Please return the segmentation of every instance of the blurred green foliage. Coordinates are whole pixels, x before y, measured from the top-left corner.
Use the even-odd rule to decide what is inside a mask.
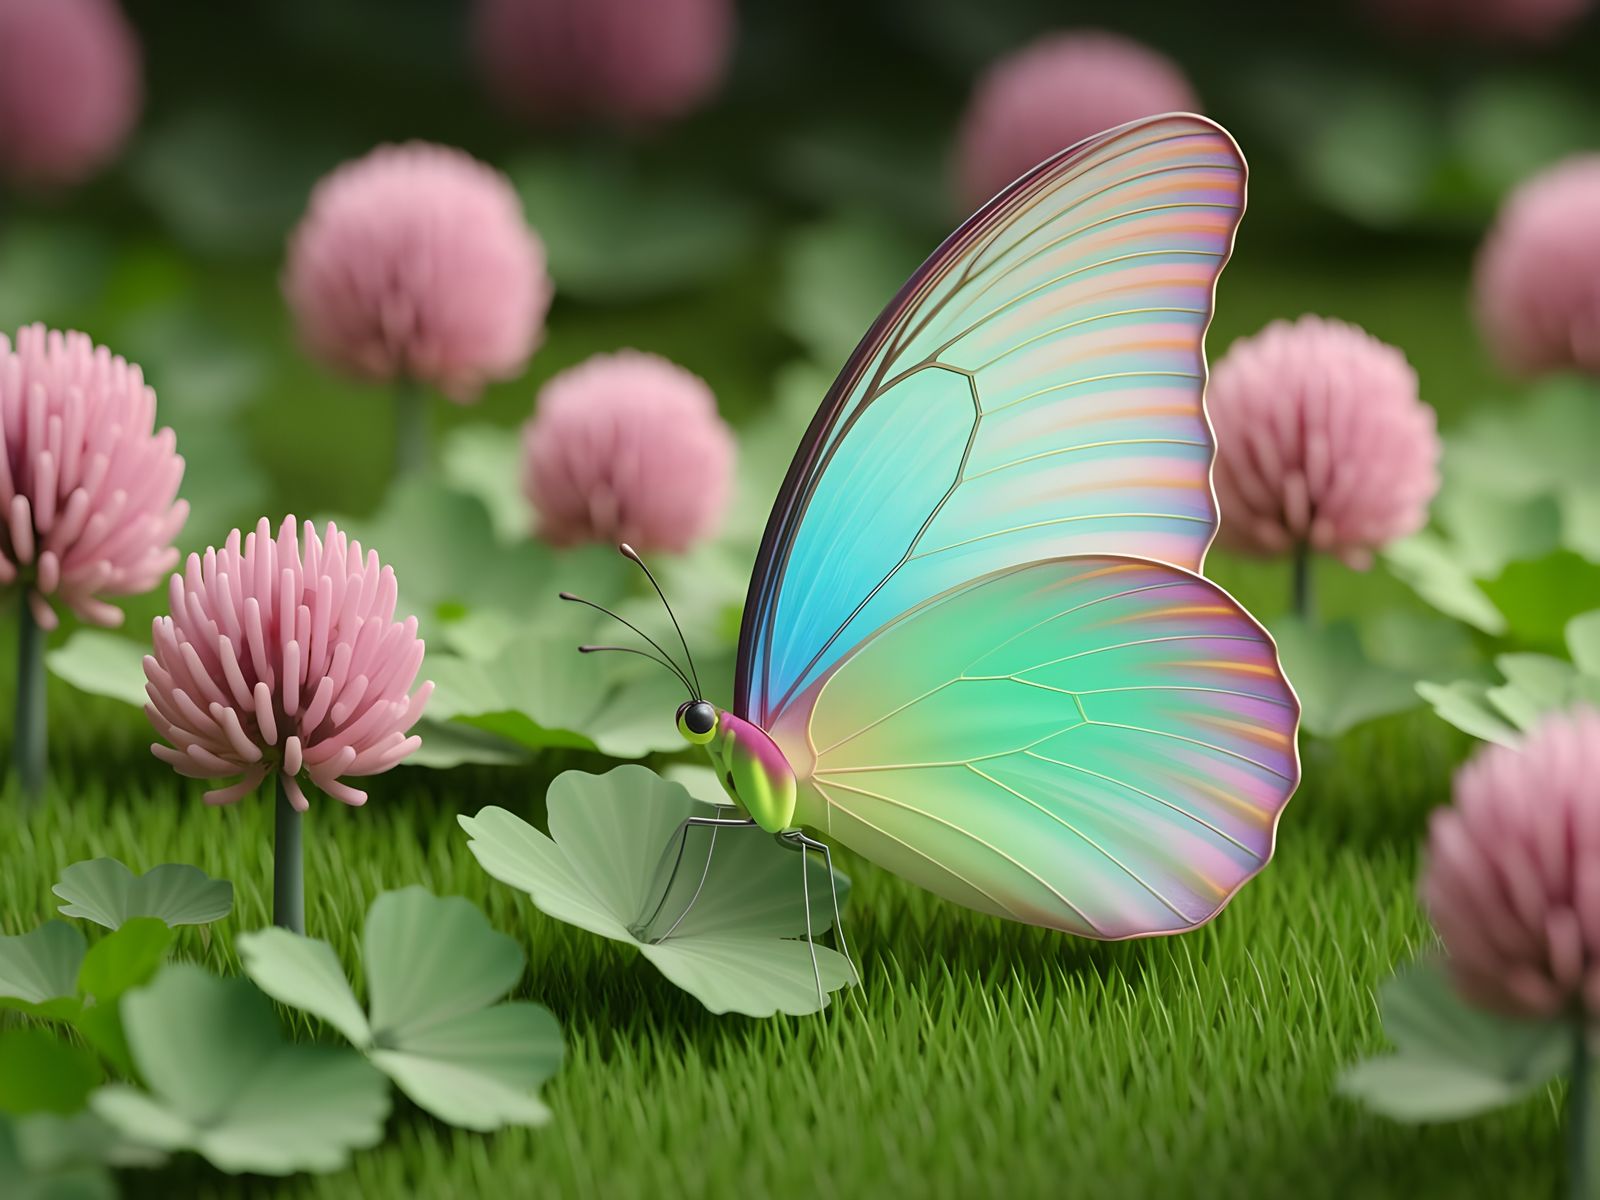
[[[380,779],[370,815],[325,811],[331,837],[313,844],[314,912],[347,966],[371,895],[417,881],[481,897],[499,928],[531,930],[535,988],[575,1030],[574,1063],[551,1090],[555,1129],[483,1143],[419,1123],[319,1194],[452,1194],[522,1187],[537,1162],[557,1193],[622,1194],[665,1180],[687,1191],[974,1188],[1010,1168],[1021,1193],[1059,1191],[1064,1154],[1081,1179],[1137,1179],[1154,1195],[1206,1181],[1252,1195],[1424,1195],[1428,1186],[1549,1191],[1549,1105],[1541,1099],[1478,1127],[1397,1133],[1327,1098],[1337,1066],[1377,1042],[1372,988],[1426,933],[1409,897],[1413,844],[1468,742],[1431,714],[1389,715],[1416,702],[1416,681],[1448,682],[1458,702],[1493,706],[1495,655],[1565,653],[1565,623],[1600,599],[1600,490],[1592,483],[1600,395],[1567,380],[1526,393],[1490,366],[1468,315],[1472,249],[1509,185],[1600,135],[1599,21],[1540,52],[1396,40],[1378,33],[1354,5],[1060,5],[1050,0],[745,1],[735,67],[721,100],[681,126],[636,139],[529,131],[496,113],[472,78],[462,5],[445,0],[283,0],[252,6],[129,2],[148,60],[148,112],[122,164],[67,196],[0,196],[0,330],[33,320],[81,328],[145,368],[188,461],[189,550],[260,516],[338,514],[396,565],[405,601],[420,613],[442,694],[426,737],[434,762],[497,763]],[[1271,319],[1310,311],[1351,320],[1406,350],[1449,438],[1445,487],[1430,531],[1369,573],[1317,563],[1318,628],[1287,621],[1288,565],[1213,554],[1207,571],[1278,631],[1307,705],[1306,787],[1283,822],[1283,858],[1214,929],[1181,942],[1093,948],[964,914],[856,864],[868,1014],[813,1027],[714,1025],[612,952],[532,915],[466,860],[453,813],[536,796],[562,765],[675,745],[664,699],[626,673],[585,676],[558,693],[527,664],[590,627],[553,597],[567,587],[659,623],[659,613],[608,555],[556,553],[527,540],[513,434],[544,379],[592,353],[628,345],[665,354],[707,378],[740,434],[739,498],[718,544],[658,565],[718,695],[726,697],[739,604],[767,505],[831,374],[906,273],[959,219],[948,182],[951,135],[972,77],[996,54],[1060,24],[1116,27],[1176,57],[1252,162],[1251,205],[1219,290],[1210,357]],[[434,406],[441,477],[390,493],[390,396],[327,374],[297,350],[276,288],[284,241],[316,177],[377,142],[417,137],[455,143],[508,171],[549,248],[557,291],[546,340],[523,378],[490,388],[477,407]],[[93,851],[189,859],[237,879],[246,916],[264,921],[262,812],[200,813],[197,793],[149,758],[136,661],[162,593],[129,600],[127,638],[110,644],[57,639],[51,692],[55,810],[3,829],[21,865],[0,889],[4,929],[33,928],[38,880]],[[167,1194],[222,1189],[178,1170],[157,1177]],[[932,1029],[960,1039],[959,1066],[928,1050]],[[231,940],[189,948],[233,970]],[[0,628],[0,679],[12,673],[9,627]],[[0,1173],[18,1152],[0,1127]],[[801,1144],[768,1137],[778,1127],[804,1129]]]

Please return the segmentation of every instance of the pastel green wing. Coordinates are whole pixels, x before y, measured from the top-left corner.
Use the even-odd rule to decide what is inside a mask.
[[[918,605],[864,639],[787,709],[772,732],[801,778],[798,820],[824,831],[884,868],[960,904],[1003,917],[1107,940],[1184,931],[1213,917],[1272,854],[1277,821],[1298,780],[1296,737],[1299,709],[1268,634],[1216,585],[1176,566],[1113,556],[1081,556],[1036,562],[987,574]]]

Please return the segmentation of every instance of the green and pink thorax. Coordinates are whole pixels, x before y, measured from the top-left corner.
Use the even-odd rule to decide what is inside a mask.
[[[825,807],[813,789],[799,787],[796,772],[783,748],[765,730],[730,712],[719,710],[716,730],[711,741],[703,747],[723,787],[734,804],[764,830],[775,833],[803,825],[825,829]]]

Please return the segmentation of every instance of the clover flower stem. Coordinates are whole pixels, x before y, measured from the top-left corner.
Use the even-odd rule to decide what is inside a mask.
[[[394,478],[399,479],[419,475],[426,471],[429,460],[429,415],[427,397],[421,385],[413,379],[401,378],[395,388],[396,433]]]
[[[1574,1200],[1592,1200],[1591,1188],[1600,1186],[1600,1173],[1595,1162],[1596,1147],[1588,1129],[1593,1119],[1592,1108],[1595,1080],[1586,1024],[1581,1018],[1575,1024],[1574,1049],[1565,1107],[1565,1114],[1568,1160],[1568,1195]]]
[[[281,772],[276,772],[273,786],[276,792],[274,862],[273,924],[301,935],[305,933],[302,829],[302,817],[290,802]]]
[[[1309,623],[1314,620],[1315,612],[1312,553],[1308,545],[1302,541],[1295,546],[1292,563],[1292,603],[1295,614],[1303,621]]]
[[[18,622],[18,663],[14,751],[14,760],[24,808],[35,807],[43,797],[46,779],[47,712],[43,654],[46,639],[35,618],[29,603],[26,589],[19,589]]]

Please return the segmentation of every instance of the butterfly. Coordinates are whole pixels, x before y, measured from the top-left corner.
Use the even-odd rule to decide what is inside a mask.
[[[1229,133],[1198,115],[1167,115],[1132,122],[1063,151],[1011,185],[960,226],[909,279],[852,353],[801,443],[767,523],[742,617],[733,705],[719,709],[675,662],[691,696],[675,717],[684,740],[703,749],[737,814],[696,823],[765,829],[802,850],[828,851],[808,828],[944,898],[987,914],[1105,940],[1188,931],[1212,918],[1272,856],[1278,819],[1298,783],[1298,703],[1266,630],[1199,570],[1217,529],[1203,339],[1245,202],[1246,164]]]

